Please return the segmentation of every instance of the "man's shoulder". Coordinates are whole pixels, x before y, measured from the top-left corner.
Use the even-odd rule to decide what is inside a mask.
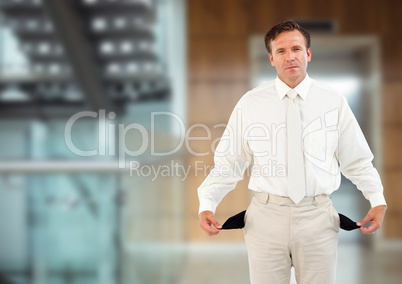
[[[317,89],[326,94],[331,95],[337,97],[343,97],[343,96],[340,92],[340,91],[333,87],[321,81],[313,79],[311,79],[311,88],[316,89],[317,91]]]
[[[266,82],[254,88],[253,88],[243,95],[242,99],[244,100],[251,99],[255,97],[263,96],[266,97],[270,95],[276,95],[275,86],[275,81],[273,80]]]

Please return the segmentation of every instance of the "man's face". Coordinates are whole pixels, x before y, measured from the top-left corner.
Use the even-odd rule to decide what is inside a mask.
[[[271,41],[271,52],[273,53],[268,55],[272,66],[276,68],[278,77],[291,88],[295,87],[305,78],[307,66],[311,59],[311,49],[306,49],[306,44],[305,39],[301,33],[297,30],[285,32],[278,35],[275,39]]]

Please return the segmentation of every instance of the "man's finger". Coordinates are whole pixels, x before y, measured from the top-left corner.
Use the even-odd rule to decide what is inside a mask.
[[[220,229],[223,227],[213,218],[210,220],[213,226],[218,229]]]
[[[207,221],[206,221],[201,224],[202,229],[208,233],[208,235],[215,235],[219,233],[219,230],[216,228],[212,226],[211,227],[211,223]]]
[[[363,234],[369,235],[374,233],[379,227],[376,223],[373,222],[369,227],[361,227],[360,230]]]
[[[214,215],[211,211],[204,211],[206,212],[202,212],[200,216],[200,225],[203,230],[210,236],[218,234],[221,228],[221,225],[215,220]]]
[[[371,221],[371,217],[368,213],[365,217],[358,222],[357,223],[358,226],[363,226],[367,223]]]
[[[376,226],[371,217],[370,214],[367,214],[363,219],[358,222],[357,223],[358,226],[362,226],[360,227],[360,231],[364,234],[369,235],[373,233],[377,230]],[[365,225],[370,222],[372,223],[367,227],[364,227],[364,225]]]

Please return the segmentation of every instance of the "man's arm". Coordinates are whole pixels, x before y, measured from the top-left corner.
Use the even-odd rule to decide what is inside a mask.
[[[214,166],[209,174],[198,189],[200,225],[207,234],[211,236],[219,233],[220,225],[215,219],[214,214],[218,205],[227,193],[234,189],[239,180],[243,180],[244,172],[252,160],[251,151],[248,146],[247,142],[243,137],[244,121],[245,111],[240,100],[237,104],[232,113],[226,128],[215,152],[214,159]]]
[[[356,224],[361,226],[360,231],[364,234],[372,234],[381,227],[385,214],[387,208],[385,199],[383,193],[383,188],[380,177],[377,171],[373,166],[372,161],[374,157],[362,132],[356,120],[345,99],[344,100],[340,114],[340,132],[337,157],[340,163],[342,173],[357,186],[357,187],[370,202],[372,207],[364,218]],[[364,226],[368,224],[370,226]]]

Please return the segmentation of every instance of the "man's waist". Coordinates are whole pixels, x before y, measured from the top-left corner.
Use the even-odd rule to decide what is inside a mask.
[[[328,195],[324,194],[309,197],[305,197],[297,204],[295,204],[289,197],[276,195],[264,192],[253,192],[254,197],[260,202],[265,204],[270,203],[279,205],[284,206],[298,206],[319,205],[325,203],[329,201],[330,201],[330,197]]]

